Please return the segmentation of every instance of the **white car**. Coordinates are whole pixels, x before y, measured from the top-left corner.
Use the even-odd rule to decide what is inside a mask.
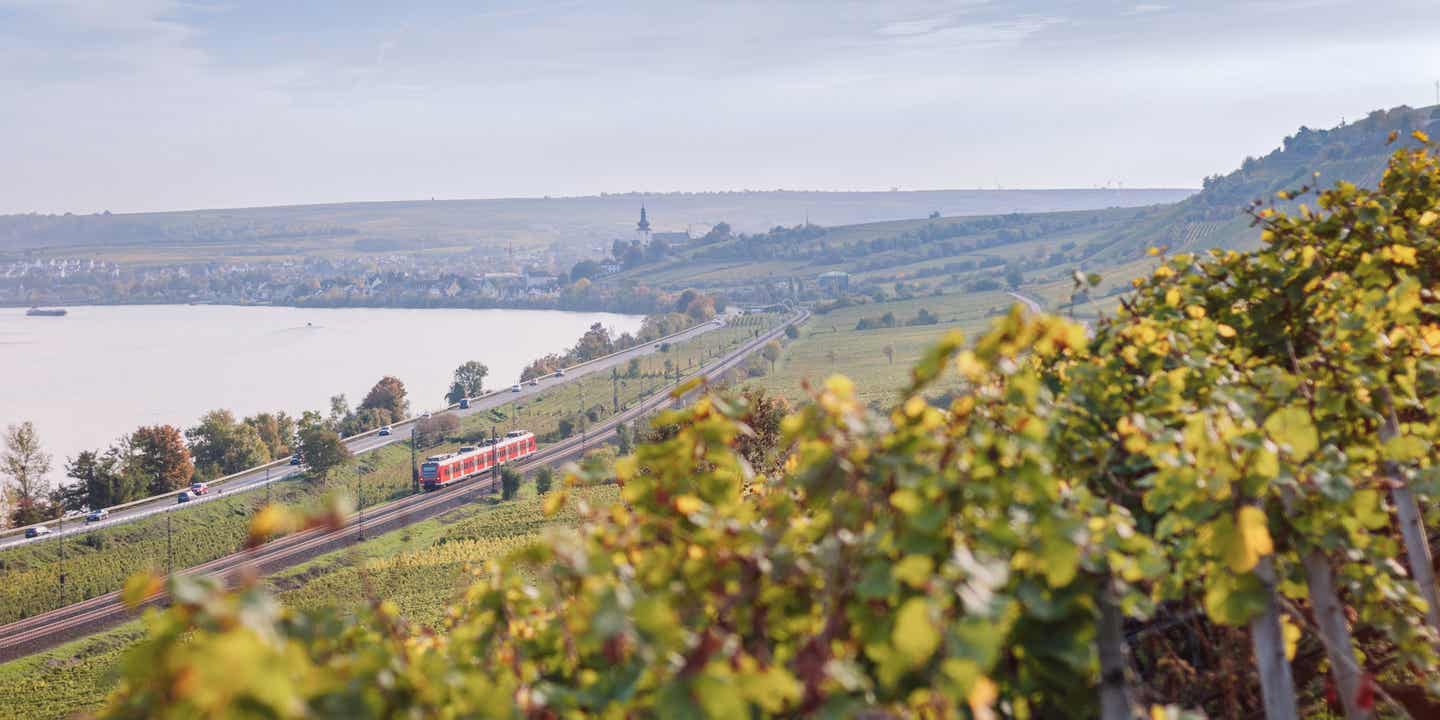
[[[512,393],[518,393],[522,391],[521,385],[517,384],[512,385],[510,389]]]

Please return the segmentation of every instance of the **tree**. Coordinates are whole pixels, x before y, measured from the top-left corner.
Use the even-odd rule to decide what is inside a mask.
[[[209,412],[202,416],[198,425],[187,430],[185,434],[198,475],[204,478],[213,478],[228,475],[263,464],[271,459],[270,451],[256,427],[246,422],[237,421],[232,412],[223,408]]]
[[[564,417],[559,420],[557,424],[557,432],[560,439],[568,438],[574,433],[576,426],[575,420],[570,417]]]
[[[10,479],[4,490],[9,500],[12,522],[17,525],[26,525],[46,519],[49,513],[48,498],[50,487],[47,475],[51,467],[51,456],[44,452],[33,424],[27,420],[17,425],[9,425],[4,436],[4,449],[0,456],[0,472]]]
[[[1015,289],[1020,287],[1024,281],[1024,274],[1020,267],[1016,264],[1012,264],[1006,269],[1004,277],[1005,281],[1010,288]]]
[[[630,454],[633,449],[633,444],[630,429],[622,423],[615,428],[617,451],[618,455],[624,456]]]
[[[543,466],[535,472],[535,479],[537,494],[542,496],[550,492],[553,482],[553,470],[548,466]]]
[[[445,400],[451,403],[458,403],[461,398],[468,397],[475,397],[483,394],[483,383],[488,374],[488,367],[481,362],[471,360],[461,365],[454,371],[451,389]],[[457,397],[456,392],[460,393]]]
[[[601,270],[600,264],[596,261],[587,259],[577,262],[572,268],[570,275],[570,279],[573,284],[583,279],[587,280],[595,278],[600,274]]]
[[[407,417],[409,412],[409,405],[406,396],[405,386],[400,380],[392,376],[385,376],[373,386],[361,404],[361,409],[381,409],[389,411],[392,418],[397,419]]]
[[[124,457],[118,448],[112,448],[104,453],[93,451],[82,451],[66,465],[66,475],[76,481],[68,486],[78,490],[78,497],[68,495],[65,501],[66,509],[76,511],[109,507],[136,499],[141,491],[139,484],[130,482],[136,475],[127,475],[122,461]]]
[[[447,434],[454,433],[459,429],[460,423],[459,419],[452,414],[445,413],[422,419],[415,424],[415,436],[418,447],[427,447],[442,444]]]
[[[330,409],[328,421],[332,428],[339,428],[344,421],[352,414],[346,397],[344,393],[331,396],[329,401]]]
[[[628,363],[625,373],[625,377],[633,379],[639,377],[641,373],[641,362],[639,358],[631,358]]]
[[[129,436],[127,468],[146,480],[148,494],[161,494],[189,486],[195,471],[195,466],[190,452],[179,429],[169,425],[142,426]]]
[[[294,441],[297,431],[297,422],[284,411],[273,413],[260,413],[245,419],[245,423],[254,428],[266,448],[270,459],[286,457],[294,451],[291,445]]]
[[[513,499],[517,496],[522,478],[521,474],[511,466],[507,465],[502,467],[500,472],[502,489],[502,499],[507,501]]]
[[[763,346],[761,353],[763,358],[769,362],[772,374],[774,371],[775,365],[782,354],[782,349],[778,341],[772,340]]]
[[[792,324],[786,326],[784,333],[787,338],[791,340],[799,339],[800,333],[798,328]]]
[[[336,431],[325,428],[312,428],[302,433],[299,450],[302,460],[315,475],[321,475],[330,469],[346,462],[351,457],[351,453]]]

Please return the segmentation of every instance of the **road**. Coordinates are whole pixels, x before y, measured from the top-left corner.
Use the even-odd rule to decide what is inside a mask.
[[[293,466],[282,460],[245,471],[211,483],[207,494],[183,504],[177,502],[177,491],[112,508],[108,519],[92,523],[75,518],[47,523],[52,531],[49,535],[32,539],[24,538],[24,528],[13,528],[0,533],[0,549],[26,543],[41,543],[106,527],[110,527],[161,513],[184,509],[216,500],[226,495],[253,489],[288,478],[303,471],[300,466]],[[520,392],[512,392],[509,387],[497,389],[472,400],[470,409],[463,409],[453,406],[444,412],[461,417],[490,410],[625,363],[631,359],[656,352],[659,342],[638,346],[564,369],[564,376],[548,375],[538,379],[537,385],[522,384]],[[408,441],[411,426],[421,418],[415,417],[393,425],[391,436],[381,436],[374,431],[345,439],[352,454],[363,454],[396,442]],[[723,316],[667,337],[662,341],[672,343],[685,341],[725,326]]]
[[[412,495],[366,509],[362,526],[353,518],[345,527],[330,531],[316,529],[286,536],[254,549],[231,554],[181,572],[217,574],[230,583],[242,573],[258,572],[266,575],[354,543],[368,533],[371,537],[426,519],[471,502],[497,489],[499,478],[491,477],[466,482],[442,491]],[[0,662],[6,662],[120,624],[134,615],[119,599],[118,592],[113,592],[0,627]],[[572,459],[614,433],[614,428],[643,416],[673,401],[668,392],[658,391],[639,404],[593,427],[584,437],[573,437],[543,448],[516,468],[523,471]],[[753,339],[704,370],[707,376],[733,368],[771,340],[779,338],[787,326],[803,322],[810,314],[802,309],[785,322]],[[162,604],[166,598],[157,594],[146,601],[146,605]],[[697,388],[686,397],[692,397],[702,390]]]

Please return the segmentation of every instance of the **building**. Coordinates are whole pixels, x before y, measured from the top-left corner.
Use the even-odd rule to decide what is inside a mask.
[[[642,247],[648,247],[651,237],[651,225],[648,218],[646,209],[642,202],[639,220],[636,227],[637,235]]]
[[[833,293],[843,292],[848,290],[850,277],[849,273],[838,271],[830,271],[819,275],[817,281],[821,290]]]

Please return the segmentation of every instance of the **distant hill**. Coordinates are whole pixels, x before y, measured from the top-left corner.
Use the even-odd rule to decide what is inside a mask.
[[[645,203],[656,231],[679,231],[724,220],[741,232],[755,232],[806,221],[829,226],[925,217],[936,211],[948,216],[1041,212],[1139,206],[1174,202],[1194,192],[1186,189],[1064,189],[1056,190],[959,190],[864,192],[765,191],[757,192],[622,194],[582,197],[361,203],[127,214],[0,216],[0,255],[42,250],[49,254],[81,254],[119,260],[165,257],[174,259],[269,258],[318,254],[463,250],[560,244],[571,252],[608,250],[611,238],[632,237],[640,205]],[[154,248],[168,249],[159,256]]]
[[[1115,242],[1096,258],[1103,262],[1121,262],[1142,253],[1149,246],[1167,246],[1175,250],[1201,250],[1213,247],[1242,248],[1258,244],[1258,235],[1242,210],[1255,199],[1270,202],[1277,191],[1297,189],[1305,185],[1327,188],[1342,180],[1365,186],[1377,185],[1388,159],[1397,147],[1414,146],[1411,131],[1422,130],[1440,139],[1440,106],[1417,108],[1402,106],[1388,110],[1374,110],[1362,120],[1328,129],[1301,128],[1270,153],[1260,158],[1247,157],[1234,172],[1204,179],[1201,192],[1182,200],[1165,212],[1134,223],[1117,233]],[[1392,131],[1399,135],[1396,143],[1388,146],[1386,141]]]

